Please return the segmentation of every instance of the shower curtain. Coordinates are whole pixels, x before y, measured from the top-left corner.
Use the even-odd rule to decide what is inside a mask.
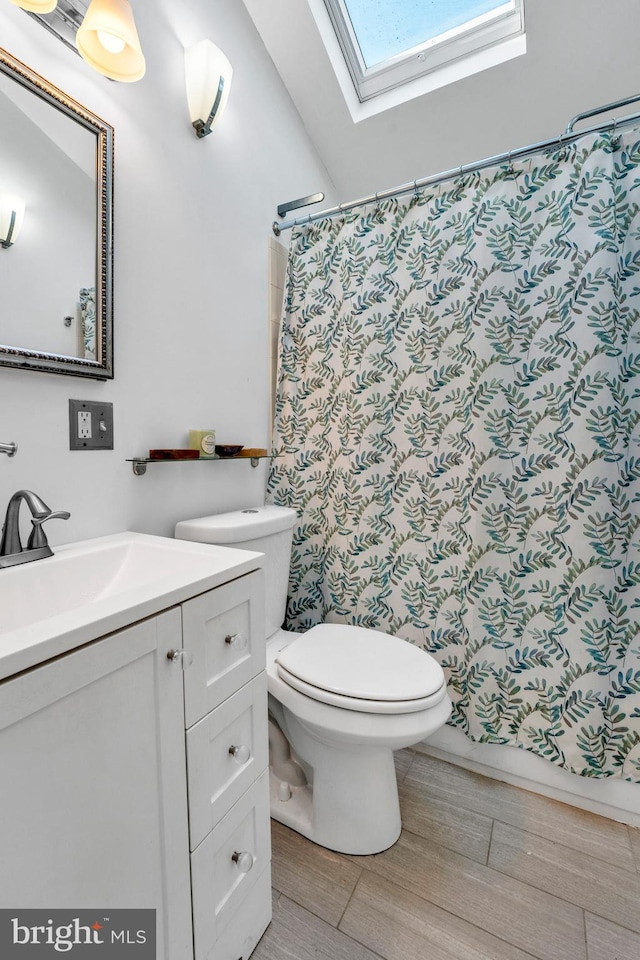
[[[554,152],[467,175],[441,187],[382,202],[294,229],[289,256],[269,500],[297,509],[287,619],[289,629],[305,629],[323,620],[363,625],[399,635],[432,653],[444,668],[453,705],[452,723],[476,741],[518,745],[583,776],[640,780],[640,179],[640,130],[589,135]]]

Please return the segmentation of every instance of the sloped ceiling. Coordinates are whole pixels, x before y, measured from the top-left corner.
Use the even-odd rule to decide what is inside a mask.
[[[640,33],[640,4],[635,0],[615,0],[615,4],[594,0],[526,0],[527,54],[357,123],[352,121],[306,0],[243,0],[336,188],[339,201],[345,201],[558,135],[574,114],[640,92],[640,69],[637,50]]]

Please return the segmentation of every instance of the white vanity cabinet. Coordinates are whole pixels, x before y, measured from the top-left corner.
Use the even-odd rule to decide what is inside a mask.
[[[254,570],[143,620],[0,681],[0,908],[155,908],[157,912],[157,960],[246,960],[271,917],[267,726],[262,571]]]

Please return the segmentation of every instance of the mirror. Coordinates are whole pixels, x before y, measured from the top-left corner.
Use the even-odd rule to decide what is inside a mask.
[[[22,227],[10,246],[0,246],[0,365],[102,379],[113,378],[112,322],[113,318],[113,203],[113,128],[0,48],[0,223],[3,203],[9,195],[24,199],[25,209]]]

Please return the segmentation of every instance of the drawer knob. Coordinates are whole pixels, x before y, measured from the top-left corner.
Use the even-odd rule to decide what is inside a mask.
[[[191,652],[179,649],[175,650],[170,648],[166,655],[167,659],[173,663],[178,664],[185,670],[193,663],[193,656]]]
[[[235,851],[231,858],[236,864],[240,872],[244,874],[248,873],[254,865],[254,856],[249,852],[239,852]]]
[[[229,754],[241,765],[246,763],[251,757],[251,752],[249,747],[245,745],[238,745],[229,747]]]
[[[236,650],[244,650],[247,645],[247,638],[241,632],[233,635],[227,635],[225,638],[225,643]]]

